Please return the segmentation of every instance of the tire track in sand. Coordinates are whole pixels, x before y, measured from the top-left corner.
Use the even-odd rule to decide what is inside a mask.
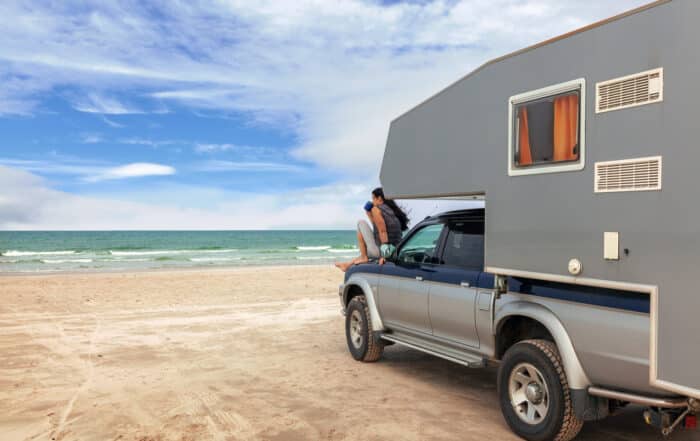
[[[203,409],[207,413],[206,417],[215,430],[214,436],[219,440],[227,440],[231,439],[240,440],[246,440],[255,439],[255,432],[251,424],[243,416],[236,412],[223,409],[215,409],[219,400],[217,396],[209,392],[195,393]]]
[[[84,381],[77,389],[64,408],[60,419],[55,429],[51,434],[51,440],[59,440],[64,429],[67,421],[73,410],[76,401],[80,394],[87,390],[90,386],[94,377],[94,365],[93,358],[95,351],[95,341],[101,326],[101,322],[95,316],[95,327],[90,337],[89,343],[87,365],[87,372]],[[60,331],[61,337],[67,341],[67,337],[61,326]],[[78,358],[80,358],[80,354],[78,354]]]

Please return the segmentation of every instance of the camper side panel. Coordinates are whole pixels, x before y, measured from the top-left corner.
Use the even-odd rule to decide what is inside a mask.
[[[568,275],[568,261],[575,257],[583,263],[581,277],[659,286],[658,318],[658,378],[673,385],[684,385],[688,394],[700,395],[700,319],[700,295],[695,288],[700,254],[700,127],[698,123],[700,104],[700,57],[695,56],[700,38],[700,1],[676,0],[491,64],[457,83],[392,122],[380,179],[391,196],[417,197],[483,193],[486,197],[486,266],[554,275]],[[584,77],[585,81],[585,163],[584,170],[522,176],[508,176],[508,109],[511,96]],[[662,102],[603,113],[595,113],[595,83],[660,67],[664,68],[664,96]],[[657,156],[663,157],[662,190],[594,194],[594,166],[596,162]],[[620,260],[604,260],[603,232],[619,232]],[[624,344],[624,336],[611,336]]]

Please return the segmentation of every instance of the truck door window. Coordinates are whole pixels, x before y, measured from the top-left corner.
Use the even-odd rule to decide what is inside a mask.
[[[484,245],[483,222],[464,222],[449,225],[443,253],[441,261],[442,264],[479,271],[483,270],[484,260]]]
[[[411,236],[405,244],[401,248],[398,255],[397,263],[409,264],[436,263],[436,255],[442,230],[443,230],[443,224],[434,224],[424,227]]]

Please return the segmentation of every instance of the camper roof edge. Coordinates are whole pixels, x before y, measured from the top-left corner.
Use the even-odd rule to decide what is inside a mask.
[[[454,81],[444,88],[415,105],[395,118],[391,120],[391,124],[428,102],[447,91],[460,82],[476,74],[487,67],[491,65],[512,57],[516,56],[570,37],[602,26],[648,10],[671,2],[672,0],[655,0],[655,1],[590,24],[549,39],[540,42],[487,61],[465,75]]]
[[[485,200],[485,191],[479,191],[477,192],[463,192],[455,193],[433,194],[402,194],[386,193],[386,197],[393,199],[424,199],[457,200]]]

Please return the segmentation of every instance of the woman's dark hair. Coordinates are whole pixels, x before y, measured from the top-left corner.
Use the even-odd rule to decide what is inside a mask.
[[[386,199],[382,187],[378,187],[371,191],[373,196],[382,198],[385,204],[392,210],[399,221],[401,226],[401,230],[404,231],[408,229],[409,218],[402,208],[397,205],[395,201],[390,199]]]

